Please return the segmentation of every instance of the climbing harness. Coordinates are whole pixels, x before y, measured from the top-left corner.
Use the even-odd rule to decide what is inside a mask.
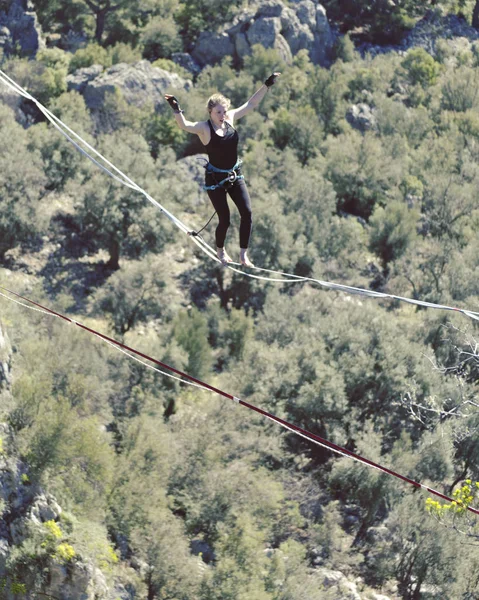
[[[417,488],[421,489],[450,503],[456,503],[454,499],[442,493],[382,465],[372,461],[274,415],[229,393],[202,381],[182,371],[95,330],[73,319],[46,307],[20,294],[0,285],[0,289],[7,294],[0,293],[1,297],[25,307],[56,317],[68,323],[73,324],[99,338],[122,352],[132,359],[139,360],[135,357],[140,357],[175,374],[167,373],[149,365],[140,360],[141,364],[154,369],[164,375],[178,380],[183,383],[197,387],[207,391],[214,392],[221,396],[255,412],[274,422],[289,431],[313,443],[344,457],[350,458],[359,463],[394,477]],[[465,505],[465,509],[479,516],[479,509]],[[9,296],[14,296],[17,300]]]
[[[235,165],[230,169],[227,170],[218,168],[208,162],[205,167],[207,176],[211,176],[215,179],[215,174],[219,175],[226,174],[228,175],[213,185],[204,185],[203,190],[214,190],[220,188],[226,189],[234,184],[238,179],[244,179],[244,176],[241,174],[240,167],[243,161],[240,158]]]

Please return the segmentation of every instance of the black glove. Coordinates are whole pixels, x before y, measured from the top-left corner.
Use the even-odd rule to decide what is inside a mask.
[[[169,96],[164,98],[166,99],[166,100],[175,113],[182,112],[179,103],[175,96]]]
[[[273,73],[265,80],[264,85],[265,85],[269,88],[273,86],[274,85],[279,74],[280,73]]]

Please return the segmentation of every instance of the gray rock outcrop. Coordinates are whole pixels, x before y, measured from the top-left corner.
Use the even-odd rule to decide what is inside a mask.
[[[137,63],[129,65],[124,63],[117,64],[104,70],[97,65],[84,69],[80,69],[67,77],[68,89],[81,92],[88,107],[94,111],[100,110],[104,103],[106,94],[119,89],[127,103],[141,108],[149,105],[165,108],[164,93],[170,90],[188,90],[192,84],[190,80],[185,80],[178,75],[152,66],[150,62],[145,59]]]
[[[0,47],[7,55],[19,47],[23,55],[34,56],[38,50],[45,47],[45,42],[42,36],[42,32],[32,3],[28,0],[12,0],[9,4],[7,9],[0,12]]]
[[[67,79],[68,87],[69,91],[77,91],[82,95],[88,83],[98,77],[103,73],[104,69],[103,65],[91,65],[93,66],[78,69],[74,74],[68,76]]]
[[[178,52],[176,53],[172,53],[171,60],[180,66],[188,71],[195,76],[199,74],[201,70],[201,68],[193,59],[190,54],[182,52]]]
[[[99,569],[96,569],[89,564],[81,562],[78,562],[68,566],[56,563],[49,568],[50,576],[50,580],[48,588],[48,593],[53,597],[62,598],[70,600],[92,600],[109,597],[109,589],[103,574]]]
[[[342,572],[322,568],[317,571],[322,581],[322,585],[327,589],[331,588],[337,590],[338,594],[338,598],[341,597],[341,600],[362,600],[357,590],[357,587],[354,582],[349,581]]]
[[[29,510],[29,518],[36,523],[42,523],[53,520],[55,521],[59,519],[63,511],[52,495],[42,493],[36,496]]]
[[[54,497],[30,483],[24,463],[14,455],[13,431],[5,423],[0,423],[0,434],[3,450],[0,454],[0,581],[8,576],[7,563],[11,553],[24,543],[28,542],[33,530],[41,531],[45,522],[60,519],[62,510]],[[111,594],[104,575],[87,557],[77,556],[74,560],[67,563],[57,560],[53,555],[48,563],[49,579],[47,587],[44,591],[54,597],[70,600],[93,600],[97,598],[109,599],[118,597]],[[7,591],[5,596],[1,596],[2,600],[15,600],[16,595]]]
[[[467,23],[465,19],[455,15],[448,15],[442,16],[440,12],[431,10],[420,20],[406,37],[402,44],[406,49],[419,46],[424,48],[429,52],[434,55],[436,51],[436,45],[439,39],[445,39],[464,38],[473,41],[479,39],[479,32]]]
[[[0,323],[0,391],[10,388],[11,382],[11,373],[12,351],[11,345],[7,334],[2,327],[1,321]]]
[[[461,44],[470,47],[472,42],[479,40],[479,31],[469,25],[465,19],[457,15],[442,15],[440,10],[430,10],[397,45],[377,45],[369,43],[365,43],[358,46],[357,49],[362,55],[368,54],[372,56],[383,54],[393,51],[404,53],[411,48],[416,47],[421,47],[434,56],[437,54],[437,43],[445,41],[452,46],[456,45],[458,40],[461,40]]]
[[[303,49],[307,50],[313,64],[328,65],[334,40],[334,36],[329,25],[324,7],[310,0],[304,0],[286,5],[279,0],[266,0],[265,2],[254,4],[238,14],[231,25],[219,33],[205,31],[201,33],[192,52],[193,59],[201,66],[218,63],[224,58],[231,56],[238,61],[251,54],[253,45],[260,44],[267,48],[276,48],[283,62],[290,63],[293,56]]]

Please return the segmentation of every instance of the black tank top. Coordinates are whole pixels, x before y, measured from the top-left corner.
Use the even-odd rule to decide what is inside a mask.
[[[210,163],[214,166],[220,169],[231,169],[236,163],[238,159],[237,149],[239,138],[237,130],[225,120],[226,126],[223,137],[216,134],[210,120],[208,120],[211,134],[210,142],[206,145],[206,149]]]

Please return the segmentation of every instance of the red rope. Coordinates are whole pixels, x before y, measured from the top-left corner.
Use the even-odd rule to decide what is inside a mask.
[[[110,343],[145,359],[205,388],[210,390],[251,410],[310,440],[337,453],[351,458],[365,465],[376,469],[403,481],[417,488],[421,488],[445,501],[456,502],[454,499],[434,489],[417,482],[410,478],[352,452],[321,437],[284,420],[266,411],[202,381],[188,374],[116,340],[91,328],[75,320],[61,314],[0,285],[1,289],[16,297],[21,299],[47,312],[105,340]],[[467,506],[467,510],[479,516],[479,509]]]

